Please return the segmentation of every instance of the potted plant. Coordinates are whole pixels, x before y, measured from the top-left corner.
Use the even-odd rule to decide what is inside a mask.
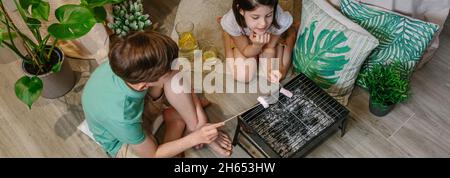
[[[67,62],[65,62],[63,52],[56,45],[59,40],[70,40],[79,38],[85,35],[93,28],[96,23],[103,22],[106,18],[106,11],[103,6],[110,3],[118,3],[124,0],[81,0],[80,5],[71,4],[62,6],[55,10],[55,16],[58,22],[50,25],[47,30],[48,34],[43,35],[41,27],[44,21],[48,21],[50,10],[50,6],[47,0],[12,0],[17,10],[27,29],[18,28],[17,22],[13,21],[6,9],[3,1],[0,0],[0,24],[3,28],[0,27],[0,44],[9,48],[22,60],[22,68],[25,75],[16,82],[15,87],[16,96],[30,108],[35,101],[41,96],[52,99],[62,96],[71,90],[75,83],[74,73]],[[25,51],[19,50],[18,45],[13,39],[17,37],[22,39]],[[26,36],[27,32],[31,32],[31,36]]]
[[[410,86],[409,81],[406,77],[401,74],[399,69],[399,64],[394,63],[389,65],[377,65],[373,67],[365,79],[369,90],[370,96],[370,104],[369,108],[371,113],[379,117],[385,116],[391,112],[394,108],[396,104],[404,102],[409,98],[409,94]]]
[[[121,38],[125,36],[129,33],[135,31],[143,31],[152,25],[151,21],[148,14],[144,14],[143,3],[142,5],[142,0],[128,0],[121,3],[113,5],[113,13],[112,13],[114,21],[108,24],[108,26],[112,31],[115,35]]]

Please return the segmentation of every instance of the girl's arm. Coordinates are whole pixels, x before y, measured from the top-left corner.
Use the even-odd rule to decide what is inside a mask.
[[[266,46],[266,48],[275,48],[278,44],[281,37],[280,35],[276,35],[272,34],[270,40],[270,41]]]
[[[269,59],[274,58],[276,55],[276,47],[278,44],[281,37],[280,35],[273,35],[272,33],[270,40],[270,42],[266,45],[264,46],[262,51],[260,57],[263,57]]]
[[[238,49],[245,57],[250,58],[258,56],[262,51],[263,47],[268,43],[270,42],[271,36],[270,34],[266,34],[262,35],[252,34],[251,36],[247,38],[247,37],[243,35],[236,37],[232,37],[236,46]]]

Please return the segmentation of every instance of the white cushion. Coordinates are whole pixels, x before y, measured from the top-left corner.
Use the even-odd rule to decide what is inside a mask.
[[[100,145],[95,139],[92,132],[91,132],[87,123],[85,119],[78,127],[78,130],[85,134],[94,141],[98,144]],[[161,126],[163,122],[163,117],[162,115],[158,117],[157,117],[153,123],[152,128],[153,135],[155,135],[158,130]]]

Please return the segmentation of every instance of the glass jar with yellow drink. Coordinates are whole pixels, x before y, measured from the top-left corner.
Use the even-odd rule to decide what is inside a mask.
[[[178,42],[179,50],[180,48],[179,54],[180,52],[179,57],[189,58],[187,59],[193,60],[194,51],[199,49],[199,47],[198,42],[193,33],[194,29],[194,25],[192,22],[188,21],[181,21],[177,23],[175,28],[179,38]]]
[[[209,61],[215,61],[219,59],[220,58],[219,55],[217,48],[216,48],[213,46],[204,46],[206,47],[202,47],[202,58],[204,62]]]

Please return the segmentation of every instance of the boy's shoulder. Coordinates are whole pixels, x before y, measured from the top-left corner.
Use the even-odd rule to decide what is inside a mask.
[[[109,61],[107,61],[103,63],[98,66],[94,71],[91,76],[91,78],[99,75],[103,75],[107,74],[105,75],[113,74],[112,70],[110,66]]]
[[[117,102],[120,102],[121,108],[128,104],[137,102],[140,103],[144,99],[146,92],[141,92],[135,91],[128,87],[125,81],[115,74],[110,67],[109,62],[105,62],[98,67],[92,74],[86,85],[83,93],[83,97],[86,101],[88,100],[95,103],[100,102],[105,103],[105,105],[113,105],[118,106]]]
[[[85,93],[88,92],[92,93],[93,92],[99,92],[107,90],[114,88],[113,83],[113,77],[114,73],[112,71],[111,67],[109,66],[109,62],[104,62],[106,63],[101,64],[93,71],[91,75],[90,75],[85,87]]]
[[[120,90],[117,83],[114,78],[114,74],[109,64],[109,62],[105,62],[97,67],[90,77],[84,88],[83,95],[83,100],[91,103],[102,102],[107,104],[111,102],[107,102],[116,98],[121,98],[125,97],[125,94],[121,94]]]
[[[91,75],[88,82],[88,86],[90,84],[95,84],[95,83],[103,85],[106,84],[102,82],[113,82],[113,76],[115,75],[110,66],[109,62],[104,62],[97,67]]]
[[[113,73],[111,68],[108,62],[105,62],[97,67],[90,77],[84,88],[82,96],[82,104],[85,112],[90,116],[97,119],[101,116],[107,116],[113,120],[118,120],[120,121],[124,119],[123,116],[126,111],[136,109],[129,106],[126,106],[135,101],[129,99],[127,96],[127,92],[122,88],[126,87],[121,83],[120,78]]]

